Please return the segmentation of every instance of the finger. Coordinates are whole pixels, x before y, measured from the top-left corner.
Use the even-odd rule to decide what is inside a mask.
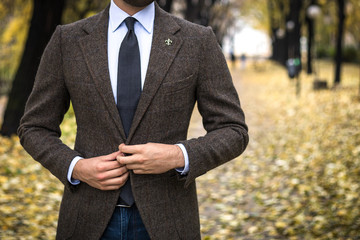
[[[121,165],[118,161],[114,160],[110,161],[107,161],[102,164],[104,164],[108,167],[107,168],[106,170],[110,170],[118,168],[123,167],[123,165]]]
[[[133,154],[140,153],[140,152],[143,147],[143,145],[142,144],[136,145],[128,145],[122,144],[119,146],[119,150],[123,153],[128,154]]]
[[[151,169],[137,168],[139,169],[134,169],[133,172],[135,174],[158,174],[162,172],[156,171],[155,169]]]
[[[114,160],[108,161],[109,160],[106,160],[99,162],[96,167],[97,172],[101,173],[102,172],[111,171],[109,170],[117,169],[123,167],[118,161]]]
[[[144,174],[155,173],[154,168],[150,166],[147,166],[139,164],[129,164],[128,166],[127,164],[127,169],[132,170],[133,170],[134,173],[139,174]]]
[[[106,182],[102,183],[102,186],[106,188],[109,187],[118,187],[115,189],[117,189],[121,187],[125,184],[129,176],[129,172],[127,172],[122,175],[118,177],[109,179]]]
[[[140,160],[140,156],[142,155],[136,154],[135,155],[123,156],[118,156],[117,159],[118,162],[123,165],[136,164],[141,164],[142,160]]]
[[[99,180],[102,181],[106,181],[110,179],[119,177],[128,172],[128,169],[125,167],[121,167],[119,168],[114,169],[104,172],[106,173],[99,174]]]
[[[126,166],[128,170],[140,170],[143,168],[138,164],[127,164]]]
[[[116,158],[120,153],[120,151],[116,151],[118,152],[114,152],[110,154],[102,156],[101,159],[103,160],[112,161],[110,160],[115,160]]]

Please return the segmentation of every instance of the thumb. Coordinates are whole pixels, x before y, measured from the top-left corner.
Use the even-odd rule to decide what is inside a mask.
[[[121,149],[126,145],[123,143],[121,143],[118,148],[119,148],[119,151],[121,151]]]

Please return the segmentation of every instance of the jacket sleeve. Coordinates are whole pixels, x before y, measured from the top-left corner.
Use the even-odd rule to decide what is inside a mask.
[[[20,123],[18,133],[20,141],[24,148],[35,160],[39,162],[55,176],[66,186],[72,188],[73,186],[67,181],[67,174],[69,166],[73,158],[81,155],[67,146],[59,139],[61,135],[60,125],[66,112],[69,108],[70,100],[69,94],[65,85],[62,67],[61,38],[61,26],[58,26],[55,31],[44,52],[37,73],[33,89],[25,108],[25,112]]]
[[[249,141],[247,125],[245,123],[245,117],[236,91],[222,51],[211,28],[207,28],[202,43],[204,44],[201,52],[199,73],[197,91],[197,100],[198,108],[203,120],[203,125],[208,134],[202,137],[181,142],[186,148],[189,158],[190,169],[188,175],[184,178],[186,179],[185,186],[188,186],[195,178],[220,165],[240,155],[245,149]]]

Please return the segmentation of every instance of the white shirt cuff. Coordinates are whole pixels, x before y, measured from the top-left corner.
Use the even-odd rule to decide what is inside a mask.
[[[176,168],[176,171],[180,173],[182,175],[186,175],[189,171],[189,159],[187,151],[184,145],[182,144],[177,144],[175,145],[179,146],[182,151],[182,152],[184,156],[185,165],[184,168]]]
[[[72,174],[75,166],[78,161],[84,158],[78,156],[74,158],[71,163],[69,167],[69,168],[67,176],[68,181],[73,185],[77,185],[80,184],[80,180],[74,179],[72,178]]]

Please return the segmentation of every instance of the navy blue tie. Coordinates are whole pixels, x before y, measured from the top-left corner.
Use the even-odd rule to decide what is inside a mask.
[[[136,19],[131,17],[125,18],[125,23],[128,29],[128,31],[121,45],[119,53],[118,66],[118,70],[117,105],[122,122],[126,137],[128,136],[129,132],[136,109],[140,97],[141,91],[141,78],[140,55],[138,43],[134,30],[134,24]]]
[[[141,93],[141,74],[140,55],[138,43],[134,30],[134,24],[136,19],[132,17],[129,17],[124,20],[127,27],[128,31],[120,47],[118,63],[117,96],[117,106],[122,122],[126,137],[128,137],[130,129],[137,106]],[[132,194],[130,181],[129,179],[122,188],[120,195],[120,201],[125,203],[130,206],[135,202]]]

